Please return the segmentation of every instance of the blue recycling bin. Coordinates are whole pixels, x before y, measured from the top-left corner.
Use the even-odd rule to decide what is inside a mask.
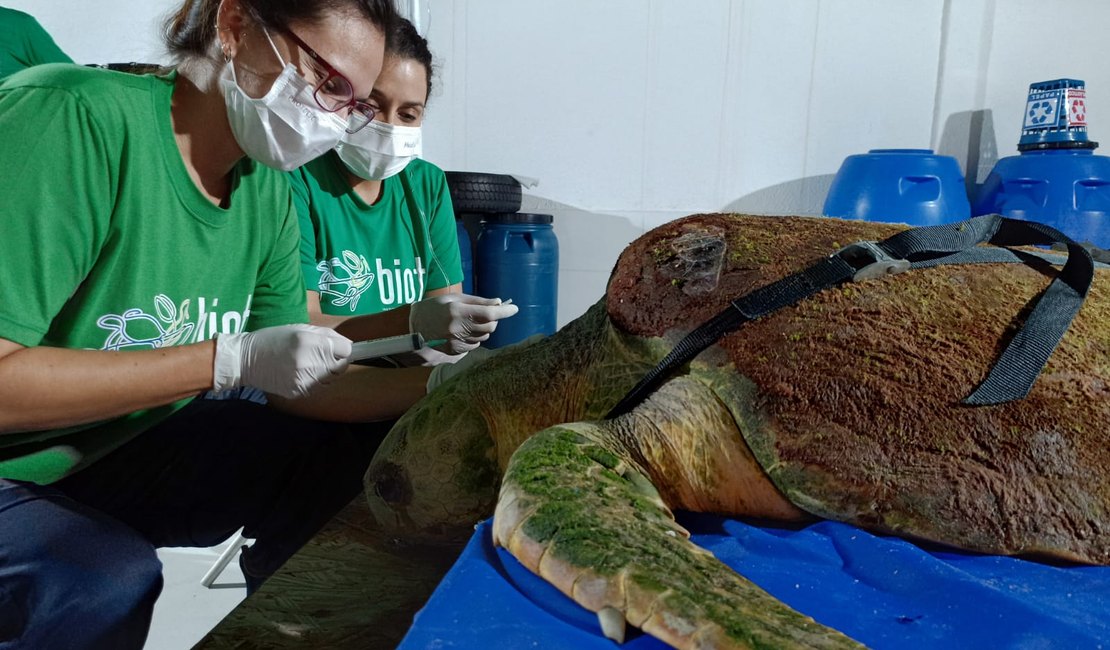
[[[847,156],[836,175],[825,200],[823,212],[826,216],[873,221],[905,223],[916,226],[934,225],[967,219],[970,215],[970,206],[962,173],[956,158],[936,154],[930,149],[872,149],[868,153]]]
[[[1093,244],[1101,248],[1110,248],[1110,157],[1094,155],[1098,144],[1087,138],[1085,86],[1082,80],[1057,79],[1030,84],[1018,155],[1000,159],[978,191],[973,208],[974,215],[997,213],[1007,217],[1040,222],[1056,228],[1076,241]]]
[[[526,213],[488,214],[483,221],[477,240],[475,259],[476,286],[478,295],[511,300],[519,307],[519,312],[510,318],[499,321],[497,328],[485,345],[495,348],[514,343],[536,334],[553,334],[556,328],[557,290],[558,286],[558,244],[552,225],[553,215]]]

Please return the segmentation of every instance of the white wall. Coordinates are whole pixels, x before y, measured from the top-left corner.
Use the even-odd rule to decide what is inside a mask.
[[[540,0],[431,0],[430,44],[441,66],[425,129],[425,157],[447,169],[515,173],[539,178],[542,184],[527,193],[525,210],[554,213],[561,250],[559,324],[572,320],[600,296],[617,253],[646,229],[691,212],[727,210],[767,213],[819,214],[830,180],[845,156],[872,148],[932,148],[955,157],[981,181],[998,157],[1015,154],[1028,83],[1061,77],[1086,79],[1092,140],[1110,139],[1110,41],[1105,35],[1110,6],[1105,0]],[[65,50],[80,62],[163,61],[157,27],[176,1],[6,0],[6,4],[35,14]]]

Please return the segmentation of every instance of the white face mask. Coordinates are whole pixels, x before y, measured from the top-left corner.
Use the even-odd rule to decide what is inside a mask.
[[[385,122],[373,121],[354,134],[345,133],[342,140],[336,147],[337,153],[348,169],[355,175],[368,180],[382,180],[400,173],[412,159],[420,156],[422,152],[421,127],[396,126]]]
[[[314,88],[300,75],[292,64],[285,64],[271,41],[271,46],[285,67],[266,95],[257,99],[249,97],[238,85],[233,62],[228,61],[218,81],[225,99],[231,129],[238,144],[249,157],[265,165],[284,171],[290,171],[318,157],[335,146],[346,131],[347,122],[339,114],[323,110],[313,97]]]

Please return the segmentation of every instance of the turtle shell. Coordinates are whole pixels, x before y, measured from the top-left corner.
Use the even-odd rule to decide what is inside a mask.
[[[719,363],[734,364],[744,397],[730,405],[747,443],[775,485],[795,505],[816,515],[898,534],[991,553],[1046,555],[1106,565],[1110,558],[1110,269],[1097,269],[1087,300],[1027,397],[1001,405],[972,407],[960,402],[977,387],[1055,271],[1049,264],[946,265],[832,288],[745,326],[719,340]],[[677,338],[725,308],[730,300],[795,272],[857,240],[882,240],[906,226],[820,218],[695,215],[655,228],[630,245],[619,258],[608,288],[608,313],[615,327],[635,336]]]

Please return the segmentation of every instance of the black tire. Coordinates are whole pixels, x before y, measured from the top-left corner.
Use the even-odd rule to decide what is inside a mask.
[[[514,213],[520,210],[522,197],[521,187],[518,181],[510,175],[469,172],[446,171],[446,179],[456,216],[466,213]]]

